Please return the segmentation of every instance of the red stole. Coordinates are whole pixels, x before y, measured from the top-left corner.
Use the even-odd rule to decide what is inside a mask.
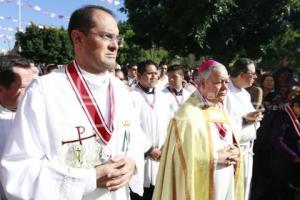
[[[73,63],[68,64],[66,68],[66,72],[67,76],[76,95],[89,121],[97,135],[103,143],[107,144],[111,138],[114,129],[113,126],[113,120],[115,112],[115,102],[114,95],[110,81],[109,86],[110,104],[110,117],[109,124],[107,125],[97,104],[82,74],[75,61],[71,62]]]
[[[300,137],[300,124],[293,110],[292,109],[289,104],[286,104],[285,106],[285,110],[289,116],[297,133]]]

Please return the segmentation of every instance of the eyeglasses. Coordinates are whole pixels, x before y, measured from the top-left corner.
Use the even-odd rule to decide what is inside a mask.
[[[116,41],[119,47],[121,47],[124,41],[124,38],[122,36],[113,34],[112,33],[104,32],[97,33],[93,32],[88,32],[88,34],[92,34],[97,36],[103,39],[104,40],[111,42]]]

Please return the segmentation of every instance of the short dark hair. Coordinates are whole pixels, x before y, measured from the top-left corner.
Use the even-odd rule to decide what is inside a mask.
[[[184,72],[183,67],[179,64],[175,64],[171,65],[169,68],[168,66],[167,73],[171,72],[178,71],[178,73],[182,76],[184,76]]]
[[[198,70],[196,67],[194,70],[193,68],[192,76],[192,80],[194,80],[197,76],[198,78],[198,73],[199,75]]]
[[[7,89],[10,87],[12,83],[16,80],[16,76],[17,76],[13,71],[12,69],[7,69],[5,70],[1,70],[0,73],[0,86],[2,86]]]
[[[260,85],[263,89],[263,84],[266,78],[269,77],[273,78],[274,81],[274,78],[271,72],[267,72],[265,73],[261,76],[260,83]]]
[[[126,68],[127,68],[127,70],[132,68],[133,67],[138,65],[135,63],[131,63],[129,64],[128,64]]]
[[[163,65],[168,65],[167,61],[165,60],[163,60],[159,63],[158,68],[159,69],[161,69]]]
[[[28,69],[30,68],[30,64],[32,61],[25,58],[17,58],[9,60],[7,63],[3,64],[5,65],[0,66],[0,86],[2,86],[6,88],[9,88],[11,85],[16,79],[16,73],[14,73],[13,68],[14,67],[18,67]]]
[[[94,10],[100,10],[105,12],[111,15],[112,16],[114,16],[111,10],[105,8],[101,6],[93,5],[89,5],[82,7],[74,11],[71,16],[70,19],[68,26],[68,34],[71,41],[73,43],[71,36],[72,31],[74,30],[78,30],[86,34],[87,34],[89,30],[95,26],[95,23],[92,18],[93,18],[93,14],[92,16]]]
[[[248,58],[241,58],[237,60],[234,64],[231,70],[230,71],[230,76],[232,77],[236,77],[243,72],[244,73],[248,72],[248,66],[251,64],[255,64],[254,61]]]
[[[142,75],[146,70],[147,66],[152,65],[154,65],[156,68],[157,70],[157,65],[154,61],[150,60],[147,60],[143,61],[137,64],[137,68],[138,66],[137,72]]]
[[[56,69],[58,69],[58,65],[54,64],[50,64],[46,66],[45,71],[47,73],[49,73]]]

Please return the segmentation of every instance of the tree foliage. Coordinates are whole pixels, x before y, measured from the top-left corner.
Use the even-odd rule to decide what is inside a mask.
[[[146,59],[150,59],[158,63],[162,60],[167,59],[168,59],[170,55],[169,54],[166,50],[160,47],[155,46],[155,45],[151,46],[147,49],[148,48],[143,48],[139,45],[136,44],[135,35],[135,33],[130,25],[126,22],[122,22],[120,23],[119,24],[120,33],[124,38],[124,45],[120,48],[118,58],[118,62],[125,65],[125,64],[132,63],[137,63],[141,61]]]
[[[286,5],[286,9],[288,14],[283,18],[283,26],[286,31],[282,34],[274,38],[271,42],[267,44],[262,46],[263,55],[262,56],[262,61],[261,65],[266,69],[270,69],[273,67],[278,65],[280,60],[287,58],[291,67],[294,68],[299,74],[300,70],[299,68],[300,62],[300,0],[292,0]]]
[[[67,31],[62,28],[59,29],[55,28],[40,28],[32,23],[31,25],[27,27],[25,33],[21,32],[16,33],[16,43],[20,45],[22,50],[21,55],[25,57],[33,60],[38,63],[47,63],[66,64],[71,60],[73,56],[71,43],[68,37]]]
[[[180,54],[187,54],[191,52],[195,52],[204,47],[206,34],[212,22],[218,20],[220,10],[226,12],[232,4],[232,0],[215,0],[211,1],[207,0],[192,0],[188,1],[176,0],[178,1],[170,0],[158,0],[154,1],[144,0],[137,1],[131,0],[126,0],[124,9],[128,14],[128,20],[136,33],[136,41],[144,47],[150,48],[153,44],[153,43]]]
[[[135,39],[139,45],[150,48],[153,43],[163,47],[179,55],[185,55],[189,53],[193,53],[199,56],[208,55],[212,55],[228,63],[238,55],[254,58],[259,58],[263,53],[261,46],[269,43],[278,36],[285,33],[286,29],[284,20],[288,12],[287,7],[289,0],[187,0],[141,0],[137,1],[133,0],[125,0],[125,6],[122,10],[128,13],[128,20],[136,34]]]

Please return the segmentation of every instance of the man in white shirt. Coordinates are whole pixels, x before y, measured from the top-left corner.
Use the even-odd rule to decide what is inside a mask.
[[[147,146],[145,155],[144,194],[142,198],[137,196],[133,194],[131,196],[132,200],[142,199],[145,200],[151,200],[153,191],[155,185],[158,168],[159,164],[159,160],[166,135],[168,122],[171,116],[170,105],[168,97],[158,88],[156,88],[158,79],[158,75],[157,68],[156,64],[152,60],[148,60],[142,62],[138,64],[138,83],[134,89],[131,92],[135,108],[138,113],[140,124],[146,136],[147,140]]]
[[[244,158],[244,171],[245,185],[244,183],[245,191],[245,200],[249,200],[251,183],[253,162],[253,143],[256,138],[256,131],[259,126],[259,122],[262,117],[262,113],[258,110],[256,111],[252,104],[250,95],[244,88],[250,87],[253,83],[257,76],[256,75],[255,66],[253,61],[246,58],[242,58],[236,61],[230,73],[230,79],[227,96],[225,102],[226,107],[233,122],[237,127],[239,140],[242,151]]]
[[[73,44],[76,59],[70,63],[66,67],[36,79],[28,89],[18,109],[12,130],[9,136],[1,164],[1,171],[3,175],[3,183],[11,199],[101,199],[118,200],[129,199],[128,181],[131,188],[138,194],[142,195],[143,167],[143,152],[140,136],[142,132],[136,121],[129,94],[122,82],[109,74],[109,70],[116,66],[116,55],[122,40],[119,35],[117,23],[110,11],[100,6],[89,5],[74,11],[70,18],[68,30],[70,38]]]
[[[168,78],[167,73],[168,65],[166,61],[161,61],[158,67],[159,76],[158,79],[158,83],[156,87],[162,89],[168,85]]]
[[[169,100],[171,104],[171,109],[173,114],[178,110],[180,106],[184,103],[191,94],[192,93],[183,87],[184,76],[184,72],[182,66],[178,64],[176,64],[169,66],[167,72],[168,80],[168,85],[167,87],[163,89],[163,91],[169,98]]]
[[[137,83],[137,65],[135,64],[129,64],[127,67],[127,76],[128,86],[130,87],[134,87]]]
[[[27,59],[19,58],[8,61],[7,66],[0,67],[0,160],[2,157],[3,151],[7,136],[12,127],[12,122],[13,122],[18,103],[24,94],[26,88],[30,83],[34,77],[34,74],[31,68],[30,63]],[[4,190],[1,191],[1,182],[0,185],[0,197],[5,200]],[[1,175],[0,178],[1,181]]]

